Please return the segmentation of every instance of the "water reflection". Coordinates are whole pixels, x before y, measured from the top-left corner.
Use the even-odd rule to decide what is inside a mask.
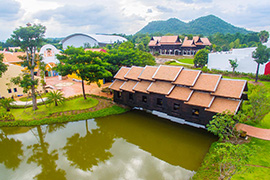
[[[199,166],[210,145],[216,138],[212,136],[205,131],[164,121],[159,118],[143,112],[137,111],[133,111],[125,114],[91,120],[76,122],[65,124],[58,124],[46,126],[40,126],[32,128],[2,128],[0,132],[0,179],[63,179],[99,179],[185,179],[190,179]]]
[[[34,131],[32,131],[33,135],[37,137],[38,143],[31,145],[30,144],[27,148],[32,150],[32,155],[28,158],[27,163],[36,163],[37,165],[42,167],[41,172],[34,177],[34,179],[41,180],[46,180],[51,178],[49,177],[54,177],[54,179],[63,180],[67,179],[65,177],[66,173],[65,171],[61,169],[57,169],[57,166],[55,161],[58,160],[58,154],[56,149],[53,150],[49,152],[49,143],[44,141],[45,135],[46,137],[47,132],[50,133],[58,130],[59,129],[64,127],[64,124],[57,124],[49,126],[44,126],[43,130],[44,129],[43,131],[40,125],[36,127],[36,132],[38,133],[34,133]]]
[[[2,133],[0,133],[0,163],[3,163],[7,169],[11,169],[14,170],[19,167],[20,164],[22,160],[23,154],[22,146],[23,146],[22,142],[13,138],[9,138],[2,130]]]
[[[63,149],[66,151],[65,154],[67,156],[68,160],[72,162],[71,165],[72,165],[85,171],[87,170],[91,170],[93,166],[97,166],[100,162],[104,162],[109,159],[112,155],[110,151],[109,151],[114,141],[113,137],[109,135],[104,132],[102,132],[100,128],[96,129],[95,129],[90,132],[88,128],[88,121],[85,121],[86,125],[86,135],[82,138],[79,133],[74,134],[71,138],[67,138],[67,142],[65,147]]]

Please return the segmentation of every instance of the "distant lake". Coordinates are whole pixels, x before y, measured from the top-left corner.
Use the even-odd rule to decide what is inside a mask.
[[[116,115],[100,118],[62,124],[47,125],[34,127],[8,128],[0,128],[0,179],[11,180],[21,180],[38,179],[59,180],[63,179],[74,180],[99,180],[122,179],[130,180],[147,179],[152,180],[167,179],[176,179],[187,180],[195,174],[210,146],[217,138],[209,133],[205,130],[177,124],[142,111],[135,110],[120,115]]]

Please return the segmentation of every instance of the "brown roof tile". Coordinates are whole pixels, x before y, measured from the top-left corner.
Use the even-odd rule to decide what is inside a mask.
[[[159,43],[161,39],[161,37],[152,37],[148,45],[149,46],[158,46]]]
[[[181,39],[180,41],[179,36],[162,36],[160,42],[160,44],[164,45],[168,44],[177,45],[181,45]]]
[[[142,67],[132,66],[131,68],[124,77],[127,79],[136,80],[138,81],[139,80],[138,78],[141,73],[142,72],[144,68]]]
[[[27,54],[23,52],[16,52],[14,53],[6,52],[2,54],[4,54],[4,57],[3,62],[9,63],[22,62],[24,61],[17,56],[23,56]]]
[[[152,78],[158,68],[159,67],[150,66],[146,66],[139,77],[139,79],[148,80],[153,81],[153,80]]]
[[[202,92],[194,91],[190,98],[188,102],[185,102],[186,104],[191,105],[205,107],[210,107],[211,104],[214,99],[214,96],[211,96],[210,93],[206,93]]]
[[[174,86],[174,85],[168,82],[158,81],[154,81],[156,82],[152,82],[150,86],[148,87],[147,91],[150,92],[160,94],[168,95],[171,91]]]
[[[235,114],[237,111],[241,103],[241,101],[240,100],[236,100],[226,99],[224,98],[216,97],[213,102],[210,108],[207,108],[204,110],[218,113],[221,113],[227,110],[228,110]]]
[[[209,40],[208,38],[201,38],[201,40],[203,43],[203,45],[210,46],[212,45]]]
[[[174,88],[169,95],[166,96],[166,97],[179,100],[184,101],[188,101],[193,91],[191,90],[189,90],[191,89],[187,87],[183,87],[175,86]]]
[[[188,37],[185,37],[183,42],[182,47],[197,47],[191,43],[193,43],[193,40],[188,40]]]
[[[146,81],[142,80],[143,81],[137,82],[138,83],[134,86],[133,90],[136,91],[145,93],[149,93],[148,92],[147,90],[151,83],[150,81]]]
[[[183,69],[180,73],[176,80],[174,81],[176,82],[172,82],[175,84],[189,86],[194,86],[195,83],[201,72],[202,71],[193,70],[189,70]]]
[[[134,86],[136,85],[137,81],[129,80],[124,83],[123,84],[120,88],[122,90],[124,90],[130,92],[134,92],[133,89]]]
[[[175,81],[183,67],[177,66],[166,66],[163,65],[159,66],[153,77],[153,79],[163,80],[172,82]]]
[[[221,80],[215,92],[212,93],[212,95],[219,96],[227,97],[231,98],[235,98],[240,99],[242,95],[244,89],[246,85],[246,81],[240,80],[222,79]]]
[[[114,82],[108,87],[111,89],[117,91],[121,91],[120,88],[122,86],[125,81],[119,80],[118,79],[114,80]]]
[[[211,74],[201,73],[195,84],[192,88],[192,89],[206,91],[214,92],[216,89],[219,83],[222,76],[221,75]]]
[[[131,68],[125,67],[121,67],[119,71],[118,71],[114,77],[115,79],[126,80],[124,77],[126,74],[130,69]]]

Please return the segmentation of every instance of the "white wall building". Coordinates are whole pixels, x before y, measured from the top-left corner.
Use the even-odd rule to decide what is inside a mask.
[[[253,47],[249,48],[233,49],[232,51],[222,52],[209,53],[208,56],[208,68],[211,69],[225,70],[232,71],[232,69],[229,61],[230,59],[234,60],[237,59],[237,62],[238,66],[235,71],[239,72],[250,73],[254,73],[255,75],[257,68],[257,64],[252,57],[252,52],[255,51],[256,47]],[[269,72],[268,68],[270,68],[270,62],[260,65],[259,72],[259,74],[264,74],[267,72]],[[268,40],[268,42],[263,45],[265,45],[269,48],[270,47],[270,43]]]
[[[63,49],[67,49],[68,46],[81,47],[85,47],[85,45],[93,47],[94,46],[98,46],[102,47],[107,45],[108,44],[112,44],[119,41],[119,42],[123,42],[128,40],[127,39],[123,37],[114,35],[110,35],[92,34],[88,34],[76,33],[68,36],[60,42],[62,45]]]

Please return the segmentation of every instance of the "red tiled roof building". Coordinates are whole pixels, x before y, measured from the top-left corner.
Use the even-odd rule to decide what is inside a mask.
[[[164,36],[160,37],[152,37],[148,45],[150,49],[150,52],[153,54],[157,52],[160,54],[165,55],[195,55],[198,50],[201,49],[205,48],[207,46],[211,46],[211,44],[208,38],[202,38],[198,36],[194,36],[192,40],[189,40],[188,37],[185,37],[183,43],[179,36]]]

